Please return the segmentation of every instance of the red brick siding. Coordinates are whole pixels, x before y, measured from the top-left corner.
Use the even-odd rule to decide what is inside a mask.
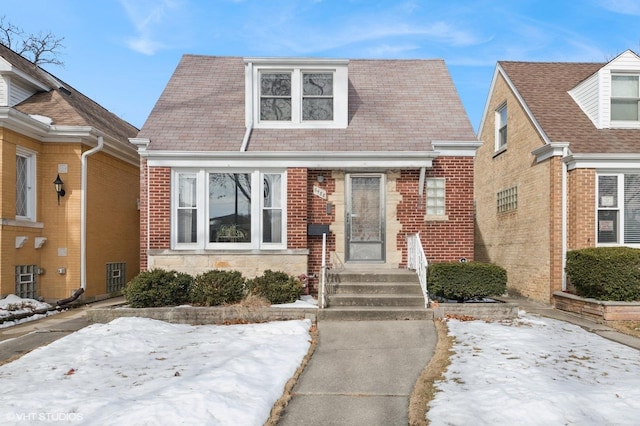
[[[288,169],[287,174],[287,248],[292,249],[303,249],[307,247],[307,200],[306,193],[307,169],[301,168]]]
[[[149,200],[148,218],[150,230],[149,233],[149,249],[170,249],[170,221],[171,213],[170,209],[171,179],[171,169],[167,167],[154,167],[148,169],[149,189],[150,193]],[[147,225],[142,223],[141,227]]]
[[[148,194],[147,193],[147,182],[146,178],[147,168],[147,160],[143,158],[140,165],[140,271],[144,271],[147,270],[148,263],[147,242],[148,235],[147,234],[148,225],[147,208],[148,208],[147,201]]]
[[[308,205],[308,223],[313,224],[322,224],[329,225],[335,221],[335,209],[332,209],[331,214],[327,214],[327,200],[321,198],[313,194],[313,187],[317,186],[326,191],[328,197],[335,192],[335,181],[332,177],[330,170],[309,170],[307,182],[306,194]],[[322,236],[308,236],[309,257],[308,264],[308,272],[314,274],[319,274],[322,263]],[[329,262],[328,254],[336,249],[335,235],[332,233],[327,234],[326,249],[326,262]],[[309,281],[313,293],[317,293],[319,280],[315,278]],[[318,182],[317,177],[323,175],[323,183]]]
[[[473,157],[440,157],[433,161],[433,167],[427,170],[426,178],[439,177],[446,177],[445,192],[446,201],[445,212],[448,217],[446,221],[424,221],[426,207],[426,192],[421,198],[418,194],[419,176],[419,170],[403,171],[397,182],[397,191],[401,193],[403,201],[398,205],[397,210],[398,219],[402,225],[402,232],[397,237],[397,245],[403,252],[401,267],[406,266],[406,243],[405,236],[412,233],[419,232],[429,262],[457,261],[461,258],[465,258],[469,261],[473,260],[474,254],[473,189]]]

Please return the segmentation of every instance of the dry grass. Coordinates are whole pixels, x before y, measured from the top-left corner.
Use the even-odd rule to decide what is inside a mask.
[[[640,321],[607,321],[606,325],[619,331],[626,334],[640,338]]]
[[[428,425],[426,418],[429,403],[432,401],[436,394],[435,381],[441,379],[449,364],[454,338],[448,335],[446,324],[441,320],[434,321],[436,327],[438,339],[434,355],[429,363],[423,371],[417,381],[410,399],[409,406],[409,426],[416,426]]]
[[[276,426],[282,414],[292,397],[292,390],[298,379],[298,378],[305,368],[312,356],[318,344],[318,333],[316,324],[313,324],[310,330],[311,338],[311,344],[308,352],[297,369],[294,375],[286,384],[283,394],[280,398],[274,405],[271,411],[269,419],[265,422],[264,426]]]

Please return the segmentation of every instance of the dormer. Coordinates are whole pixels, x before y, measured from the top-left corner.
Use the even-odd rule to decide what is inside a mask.
[[[269,58],[245,58],[245,106],[247,127],[278,129],[286,128],[297,129],[324,128],[346,128],[348,120],[348,60],[323,59]]]
[[[41,82],[19,69],[2,57],[0,57],[0,106],[5,106],[12,107],[28,98],[39,91],[47,91],[51,89]]]
[[[627,50],[605,65],[597,72],[568,92],[598,129],[631,128],[640,129],[640,57],[631,50]]]

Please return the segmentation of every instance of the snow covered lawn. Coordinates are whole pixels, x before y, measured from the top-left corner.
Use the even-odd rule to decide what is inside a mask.
[[[0,425],[41,423],[119,425],[199,424],[220,425],[262,425],[268,418],[272,407],[282,394],[286,383],[294,374],[310,347],[310,320],[274,322],[261,324],[222,326],[213,325],[193,326],[168,323],[144,318],[119,318],[107,324],[94,324],[43,347],[39,348],[8,364],[0,366]]]
[[[455,335],[454,354],[443,381],[436,384],[438,391],[427,415],[432,425],[632,425],[640,425],[640,352],[620,344],[612,342],[572,324],[522,313],[519,319],[507,322],[493,322],[448,320],[450,335]]]

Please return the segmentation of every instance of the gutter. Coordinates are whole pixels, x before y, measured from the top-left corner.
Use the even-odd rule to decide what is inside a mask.
[[[87,198],[86,194],[87,184],[87,158],[91,155],[102,150],[104,146],[104,140],[102,136],[98,136],[97,140],[99,145],[83,153],[81,157],[81,238],[81,247],[80,251],[81,259],[81,263],[80,267],[81,271],[81,289],[86,290],[86,214]]]
[[[561,207],[561,211],[562,219],[561,217],[562,230],[561,228],[562,262],[561,286],[562,292],[567,290],[566,274],[565,271],[566,266],[567,244],[567,230],[568,226],[567,222],[568,218],[567,205],[568,207],[567,196],[567,182],[568,166],[566,162],[562,160],[561,194],[562,192]],[[568,147],[564,146],[562,154],[563,158],[568,158]]]
[[[253,62],[247,62],[248,71],[245,76],[246,82],[246,87],[250,90],[247,90],[247,98],[248,110],[246,113],[248,118],[245,132],[240,150],[240,152],[246,152],[250,137],[252,132],[253,126],[254,91],[253,88]]]

